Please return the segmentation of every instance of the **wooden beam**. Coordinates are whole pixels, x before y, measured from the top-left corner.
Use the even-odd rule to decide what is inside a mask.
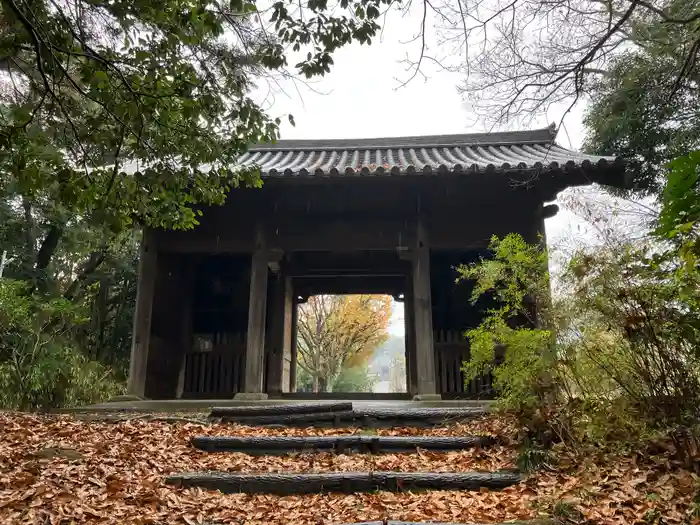
[[[258,226],[256,233],[256,246],[251,258],[250,290],[249,295],[248,321],[245,365],[244,388],[244,394],[263,394],[263,389],[265,330],[265,325],[267,294],[268,270],[268,256],[265,243],[264,231]]]
[[[145,397],[148,357],[150,341],[152,311],[156,279],[157,263],[157,250],[152,230],[145,229],[142,236],[138,275],[138,282],[135,313],[134,317],[132,343],[127,391],[128,394],[140,397]]]
[[[407,222],[401,218],[368,220],[360,217],[355,220],[332,219],[320,220],[314,217],[306,217],[276,216],[265,219],[264,234],[268,251],[279,250],[284,252],[330,250],[338,252],[353,252],[367,250],[377,250],[394,251],[400,246],[410,242],[411,233],[407,228]],[[210,226],[185,232],[158,231],[159,246],[162,251],[174,252],[233,253],[251,253],[255,246],[255,239],[251,237],[250,230],[256,227],[248,221],[242,220],[230,228],[225,228],[220,224],[216,227]]]
[[[289,255],[293,274],[304,270],[308,257],[297,260],[294,253],[317,252],[319,269],[332,261],[345,261],[349,267],[364,267],[401,268],[401,254],[415,245],[415,229],[412,224],[411,212],[397,210],[395,217],[369,218],[360,214],[322,218],[315,215],[271,215],[263,219],[267,249],[271,252],[277,250]],[[492,235],[502,236],[517,231],[538,211],[537,207],[542,200],[542,195],[534,191],[499,199],[499,195],[485,196],[480,202],[472,198],[469,202],[449,200],[424,215],[424,227],[429,232],[431,248],[464,250],[486,247]],[[251,217],[242,217],[234,221],[224,220],[222,215],[217,222],[210,216],[207,223],[191,231],[182,232],[158,231],[158,244],[160,252],[215,253],[253,253],[255,242],[255,223]],[[349,256],[362,251],[385,255],[365,258]],[[388,255],[393,255],[396,259],[390,263]],[[554,210],[549,207],[543,212],[550,213]],[[319,252],[334,252],[324,256]]]
[[[339,294],[384,294],[391,295],[404,292],[406,284],[406,276],[360,276],[339,276],[294,278],[294,286],[298,295]]]
[[[423,396],[434,396],[438,395],[436,387],[435,366],[435,355],[433,341],[431,288],[430,277],[430,257],[427,233],[421,220],[417,223],[415,251],[413,259],[412,286],[413,297],[414,331],[416,354],[417,388],[417,394]]]
[[[407,228],[406,221],[399,219],[370,220],[362,219],[354,221],[340,220],[331,220],[321,221],[314,219],[304,219],[280,218],[268,224],[267,231],[269,246],[279,248],[286,251],[310,251],[331,249],[337,252],[353,252],[365,250],[394,250],[403,243],[410,234]]]

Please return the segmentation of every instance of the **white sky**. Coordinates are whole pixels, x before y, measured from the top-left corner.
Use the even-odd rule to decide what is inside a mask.
[[[477,118],[458,92],[457,87],[462,79],[458,75],[438,70],[426,62],[424,72],[428,78],[418,75],[405,87],[398,86],[411,75],[399,61],[408,53],[415,57],[419,50],[419,41],[403,44],[414,36],[419,23],[415,14],[406,18],[395,16],[389,19],[382,37],[370,46],[353,45],[336,53],[331,74],[306,86],[300,81],[285,80],[271,90],[268,83],[261,83],[255,97],[262,101],[270,116],[282,118],[281,139],[359,138],[460,133],[490,131]],[[581,123],[582,107],[576,107],[565,116],[557,140],[561,146],[579,149],[585,135]],[[547,220],[546,226],[548,239],[551,243],[578,226],[575,215],[562,209],[556,217]],[[553,122],[559,125],[568,106],[552,108],[551,114],[535,119],[527,128],[542,128]],[[402,309],[398,308],[392,319],[390,332],[400,336],[404,332]],[[296,126],[292,127],[287,120],[288,113],[294,116]],[[527,129],[518,125],[510,128]]]

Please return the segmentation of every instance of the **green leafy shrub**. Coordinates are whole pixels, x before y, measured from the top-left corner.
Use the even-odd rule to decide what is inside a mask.
[[[539,443],[612,440],[647,435],[655,429],[693,424],[700,416],[700,272],[698,265],[698,220],[695,201],[683,199],[683,207],[669,197],[676,204],[674,220],[665,206],[661,212],[658,232],[641,242],[630,242],[586,248],[573,255],[563,275],[564,294],[550,301],[545,251],[513,234],[491,241],[492,257],[460,269],[461,278],[474,281],[473,301],[488,294],[496,301],[477,328],[467,332],[471,350],[470,360],[463,365],[467,381],[478,375],[491,371],[501,407],[519,412],[528,437]],[[679,175],[674,169],[690,170],[688,162],[671,167],[670,180]]]
[[[0,279],[0,405],[4,408],[26,410],[47,409],[57,407],[72,406],[97,402],[122,391],[122,386],[113,378],[110,370],[99,363],[88,359],[71,341],[72,330],[86,321],[78,306],[65,299],[45,299],[29,293],[25,282]]]
[[[588,400],[610,401],[624,399],[631,408],[636,408],[653,420],[660,421],[667,419],[682,420],[696,410],[694,405],[700,398],[700,313],[694,299],[686,300],[679,281],[674,276],[680,262],[674,251],[652,252],[652,246],[622,245],[579,253],[571,261],[564,278],[570,283],[571,295],[568,300],[572,306],[567,328],[569,337],[560,339],[560,350],[568,381],[563,385],[570,388],[569,397],[582,396]],[[695,281],[696,290],[700,290],[700,280]],[[686,274],[684,281],[688,283],[692,275]]]
[[[466,382],[486,373],[493,373],[494,387],[499,394],[499,401],[504,408],[532,411],[542,404],[553,391],[550,373],[555,358],[553,333],[549,318],[548,300],[549,286],[546,252],[538,246],[528,245],[520,235],[511,234],[502,239],[493,237],[489,245],[494,257],[458,268],[460,279],[474,280],[472,301],[476,302],[482,295],[491,294],[497,305],[488,310],[481,324],[466,333],[470,343],[470,360],[463,364]],[[496,366],[499,350],[503,351],[502,361]]]
[[[519,470],[523,472],[529,473],[554,464],[554,458],[551,451],[542,447],[541,444],[533,443],[526,439],[521,445],[519,450],[516,463]]]

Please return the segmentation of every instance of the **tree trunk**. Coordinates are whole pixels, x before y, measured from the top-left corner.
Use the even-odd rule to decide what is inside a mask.
[[[318,377],[317,380],[317,388],[316,392],[328,392],[328,379],[325,377]]]
[[[94,273],[105,260],[108,248],[104,247],[99,250],[91,253],[89,258],[83,265],[80,272],[75,279],[68,287],[62,296],[67,299],[74,299],[77,295],[84,281],[93,273]]]
[[[44,270],[48,267],[57,248],[64,231],[64,225],[54,223],[50,226],[46,235],[36,256],[35,267],[38,270]]]
[[[35,223],[32,214],[32,206],[30,202],[23,198],[22,204],[24,212],[25,227],[24,231],[25,239],[25,248],[26,252],[24,257],[22,257],[22,263],[23,270],[27,272],[27,276],[31,276],[36,253],[36,238]]]
[[[93,359],[98,359],[100,352],[104,345],[105,339],[105,334],[107,318],[107,302],[109,294],[109,288],[108,279],[103,276],[99,281],[99,289],[96,301],[96,315],[97,331],[96,346],[93,352]]]

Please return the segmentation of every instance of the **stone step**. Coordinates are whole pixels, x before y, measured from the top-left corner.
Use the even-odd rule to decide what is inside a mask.
[[[210,417],[215,418],[226,418],[293,414],[314,414],[334,412],[344,412],[353,410],[353,406],[352,402],[333,402],[329,403],[313,403],[247,406],[221,407],[213,407],[210,413]]]
[[[343,525],[480,525],[475,523],[458,523],[450,522],[450,523],[435,521],[406,521],[385,520],[381,521],[361,521],[353,523],[343,523]],[[509,521],[502,523],[490,523],[487,525],[564,525],[564,523],[556,519],[548,518],[538,518],[540,519],[515,521]],[[204,525],[224,525],[220,523],[211,521],[213,522],[204,522]]]
[[[424,427],[439,425],[476,418],[488,414],[486,409],[473,407],[447,408],[375,408],[365,407],[349,410],[308,413],[297,413],[269,412],[259,415],[241,415],[237,412],[230,410],[239,407],[217,407],[212,409],[211,417],[219,418],[223,421],[252,426],[360,426],[368,428],[376,428],[402,426]]]
[[[385,520],[381,521],[363,521],[352,523],[343,523],[343,525],[480,525],[475,523],[462,523],[431,521],[406,521]],[[550,518],[540,518],[532,520],[509,521],[502,523],[490,523],[486,525],[564,525],[564,523],[559,520]],[[213,521],[211,522],[204,522],[203,525],[222,525],[224,524]]]
[[[342,435],[343,436],[251,437],[198,436],[189,441],[195,448],[209,452],[241,452],[250,455],[281,455],[297,452],[332,452],[341,454],[358,452],[378,454],[382,453],[413,452],[419,449],[442,452],[489,446],[495,445],[499,441],[491,436],[467,436],[453,437],[431,436],[386,436]]]
[[[182,487],[197,487],[229,493],[292,495],[328,493],[342,493],[347,494],[380,491],[400,492],[414,490],[478,490],[482,488],[501,489],[519,483],[522,476],[513,472],[495,472],[489,473],[475,472],[453,473],[411,472],[364,472],[253,474],[218,472],[199,473],[179,473],[166,478],[166,484]]]
[[[342,525],[478,525],[474,524],[435,522],[413,522],[390,520],[384,521],[374,521],[350,523],[346,523]],[[563,523],[555,519],[544,518],[542,519],[515,521],[511,521],[503,523],[493,523],[488,525],[564,525]]]

